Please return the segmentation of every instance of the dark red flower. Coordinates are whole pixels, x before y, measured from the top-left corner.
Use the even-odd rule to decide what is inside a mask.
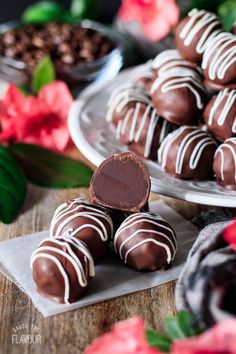
[[[224,229],[223,234],[224,234],[224,238],[232,247],[236,252],[236,220],[234,220]]]
[[[56,81],[43,87],[40,91],[38,97],[30,96],[26,97],[19,91],[15,85],[9,85],[4,98],[0,102],[0,142],[7,143],[11,141],[30,143],[42,146],[54,150],[63,151],[68,144],[70,138],[67,126],[67,119],[69,110],[73,100],[71,93],[65,83],[61,81]]]

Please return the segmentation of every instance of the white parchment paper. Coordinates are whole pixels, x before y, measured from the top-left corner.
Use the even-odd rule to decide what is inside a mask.
[[[93,304],[137,291],[154,287],[168,282],[177,279],[182,269],[187,257],[189,251],[199,231],[188,221],[160,200],[150,204],[151,211],[158,213],[169,222],[177,234],[178,242],[178,248],[177,255],[170,269],[165,271],[145,272],[137,272],[127,267],[121,263],[115,254],[111,254],[98,265],[96,267],[96,275],[93,279],[89,290],[86,296],[78,302],[68,305],[58,304],[39,295],[36,291],[36,287],[32,278],[30,266],[29,267],[31,254],[41,240],[49,236],[49,231],[45,231],[0,242],[0,271],[10,279],[24,292],[30,297],[34,305],[45,317],[58,314],[67,311]]]

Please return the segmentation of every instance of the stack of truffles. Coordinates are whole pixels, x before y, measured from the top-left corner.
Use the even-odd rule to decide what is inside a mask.
[[[153,271],[169,267],[176,254],[177,246],[177,241],[175,233],[169,224],[159,215],[148,211],[148,201],[150,190],[150,180],[148,172],[144,164],[132,153],[128,152],[114,155],[103,162],[95,172],[91,180],[89,201],[79,198],[67,201],[57,208],[51,222],[50,231],[50,237],[42,241],[32,255],[31,262],[33,277],[37,287],[37,291],[42,295],[60,303],[69,304],[78,300],[84,295],[95,272],[94,262],[96,264],[103,259],[109,249],[116,252],[123,263],[138,271]]]
[[[236,35],[224,32],[217,16],[209,12],[202,10],[193,9],[178,25],[175,35],[176,49],[164,51],[151,61],[133,71],[130,76],[128,82],[115,90],[108,101],[107,121],[112,122],[116,129],[116,137],[123,144],[143,158],[158,161],[167,172],[177,178],[199,180],[211,179],[215,175],[218,183],[225,188],[236,190]]]

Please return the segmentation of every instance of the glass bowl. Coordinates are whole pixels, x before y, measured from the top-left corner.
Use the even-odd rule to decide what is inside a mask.
[[[123,63],[123,46],[118,35],[110,29],[96,22],[88,20],[84,20],[79,25],[85,28],[94,30],[109,38],[114,44],[114,48],[107,54],[100,58],[87,63],[80,63],[73,65],[60,65],[60,67],[55,66],[57,78],[65,81],[69,85],[71,89],[77,91],[94,81],[102,80],[104,81],[109,80],[115,77],[121,68]],[[19,86],[29,86],[31,76],[30,71],[33,70],[29,68],[27,63],[23,61],[0,55],[0,78],[13,83]],[[19,27],[19,23],[13,21],[1,24],[0,27],[0,34],[12,29]]]

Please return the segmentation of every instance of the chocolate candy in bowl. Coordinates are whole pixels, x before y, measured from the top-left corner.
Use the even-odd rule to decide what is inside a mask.
[[[122,64],[123,59],[122,54],[122,46],[118,38],[112,31],[101,25],[95,22],[86,20],[77,25],[50,23],[43,25],[33,25],[21,26],[20,24],[12,22],[4,24],[0,26],[0,75],[4,78],[19,85],[25,85],[29,84],[31,75],[35,66],[44,56],[49,55],[53,61],[55,66],[57,77],[67,82],[71,87],[78,86],[80,87],[100,78],[105,79],[113,78],[118,72]]]

